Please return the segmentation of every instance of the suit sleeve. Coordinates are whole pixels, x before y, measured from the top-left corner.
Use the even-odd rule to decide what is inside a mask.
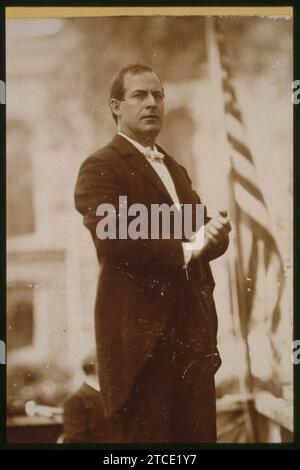
[[[203,256],[204,260],[211,261],[219,257],[225,253],[228,247],[229,243],[229,239],[228,235],[227,235],[224,241],[216,246],[209,247],[205,252]],[[207,224],[211,219],[212,218],[207,215],[207,209],[205,205],[204,208],[205,212],[204,219],[204,223]],[[183,169],[185,174],[191,185],[192,187],[192,182],[186,169],[182,166],[180,167]],[[201,202],[200,198],[196,191],[194,189],[194,193],[198,203],[200,204]]]
[[[64,443],[72,443],[89,442],[89,435],[90,431],[89,426],[88,416],[82,400],[79,396],[71,396],[66,402],[64,408]]]
[[[208,248],[204,255],[204,257],[207,261],[211,261],[223,255],[226,251],[228,247],[229,243],[229,239],[228,235],[227,235],[225,240],[221,243],[216,246]]]
[[[119,196],[126,196],[126,190],[115,171],[112,164],[106,159],[99,156],[92,156],[87,159],[81,167],[79,173],[75,191],[75,205],[77,209],[83,216],[84,220],[84,224],[89,230],[92,236],[98,255],[99,260],[106,259],[113,263],[128,266],[136,266],[145,270],[150,269],[154,266],[182,266],[184,263],[183,253],[180,240],[174,239],[162,240],[141,239],[133,240],[129,238],[123,240],[118,238],[114,239],[109,238],[101,239],[97,236],[97,224],[104,218],[96,215],[98,205],[105,204],[109,204],[115,209],[115,213],[110,216],[116,220],[118,234],[119,216]]]

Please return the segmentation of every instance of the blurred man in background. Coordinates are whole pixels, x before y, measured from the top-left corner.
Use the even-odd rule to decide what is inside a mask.
[[[134,204],[143,204],[150,214],[154,204],[180,205],[189,204],[195,209],[200,200],[185,169],[155,143],[162,126],[164,113],[164,90],[160,79],[148,66],[137,64],[122,68],[112,83],[109,103],[113,118],[117,125],[117,134],[107,146],[95,152],[81,165],[75,192],[76,207],[84,217],[84,223],[91,233],[101,266],[96,305],[96,327],[97,353],[105,410],[108,416],[118,416],[122,422],[124,442],[216,442],[216,409],[214,375],[221,362],[216,345],[217,319],[213,296],[214,282],[208,261],[223,254],[227,249],[230,224],[225,211],[211,219],[205,217],[205,242],[202,248],[192,251],[189,239],[177,239],[172,232],[167,240],[159,233],[158,239],[121,237],[98,237],[97,226],[101,218],[97,209],[103,204],[112,204],[115,214],[120,215],[119,198],[126,196],[130,208]],[[133,219],[128,216],[128,225]],[[148,226],[151,234],[151,221]]]
[[[118,442],[120,438],[117,425],[110,420],[105,418],[103,404],[97,375],[96,360],[95,355],[90,355],[82,361],[82,369],[85,375],[85,381],[79,389],[66,400],[64,407],[64,424],[63,443],[83,443]]]

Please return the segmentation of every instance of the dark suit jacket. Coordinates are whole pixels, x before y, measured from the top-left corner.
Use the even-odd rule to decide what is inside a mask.
[[[85,382],[77,391],[66,400],[64,407],[64,443],[81,443],[120,442],[120,429],[117,422],[116,424],[104,416],[104,410],[101,392],[94,389]]]
[[[152,353],[158,337],[172,312],[172,306],[176,300],[176,294],[180,288],[185,272],[182,268],[184,261],[182,246],[182,241],[177,239],[140,240],[100,240],[96,234],[96,226],[100,219],[96,214],[97,206],[102,203],[110,203],[118,207],[119,195],[126,195],[128,199],[128,206],[134,203],[143,203],[150,212],[151,204],[173,204],[171,197],[150,163],[146,159],[134,146],[118,134],[108,145],[91,155],[82,165],[80,169],[75,192],[76,207],[84,217],[84,223],[91,233],[101,266],[101,271],[98,284],[95,316],[97,351],[105,410],[109,415],[117,411],[126,400],[134,383],[136,376]],[[190,263],[189,268],[191,280],[209,324],[213,348],[216,344],[217,320],[213,296],[214,282],[208,261],[220,255],[227,249],[228,240],[221,246],[208,252],[204,258]],[[165,163],[172,177],[181,204],[193,204],[200,203],[199,197],[192,187],[190,179],[185,169],[163,150],[159,146],[159,150],[165,154]]]

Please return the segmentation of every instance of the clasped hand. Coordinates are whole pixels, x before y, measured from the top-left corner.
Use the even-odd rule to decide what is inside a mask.
[[[204,243],[202,248],[198,250],[193,251],[192,258],[197,258],[202,255],[210,248],[215,248],[220,245],[227,240],[229,232],[231,231],[231,226],[229,218],[226,210],[221,210],[218,215],[210,219],[210,221],[205,225],[204,230]]]

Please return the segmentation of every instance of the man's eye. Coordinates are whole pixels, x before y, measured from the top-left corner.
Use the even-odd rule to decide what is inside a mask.
[[[132,96],[135,98],[142,99],[144,96],[144,94],[140,92],[136,93]]]
[[[153,95],[155,99],[159,100],[163,100],[164,97],[162,93],[160,92],[156,93],[153,94]]]

